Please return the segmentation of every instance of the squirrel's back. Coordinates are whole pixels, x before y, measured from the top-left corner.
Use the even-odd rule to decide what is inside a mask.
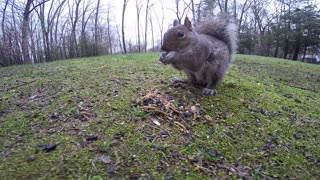
[[[213,37],[218,39],[222,41],[227,45],[230,52],[232,54],[236,53],[237,47],[237,43],[238,39],[237,34],[237,26],[229,16],[220,14],[220,15],[208,17],[204,19],[197,24],[195,28],[195,31],[199,34],[205,34]]]

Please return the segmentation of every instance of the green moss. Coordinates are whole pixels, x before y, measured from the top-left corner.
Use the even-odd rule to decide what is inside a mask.
[[[190,91],[168,87],[170,80],[174,77],[185,77],[182,73],[157,62],[158,53],[119,55],[68,60],[34,65],[23,65],[0,68],[0,128],[0,152],[1,156],[0,173],[5,179],[73,179],[119,179],[142,178],[163,179],[167,178],[186,179],[201,179],[224,178],[236,179],[242,176],[257,178],[319,178],[320,149],[319,145],[320,111],[319,78],[320,66],[285,60],[257,56],[237,55],[223,83],[218,88],[217,96],[199,98],[201,90],[187,86]],[[156,117],[132,106],[132,101],[139,97],[144,89],[161,88],[177,101],[191,101],[200,103],[203,115],[213,116],[216,122],[210,127],[202,117],[192,122],[190,132],[194,141],[189,141],[179,128],[162,121],[160,127],[154,125],[150,119]],[[43,146],[51,143],[58,144],[56,150],[49,152],[42,151]],[[109,157],[112,161],[106,163],[98,159],[99,153]],[[92,134],[98,136],[98,140],[92,142],[85,139]],[[164,131],[168,132],[170,136],[161,136]]]

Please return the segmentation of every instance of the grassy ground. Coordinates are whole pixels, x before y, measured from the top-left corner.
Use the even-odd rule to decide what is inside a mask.
[[[43,64],[15,66],[0,69],[0,179],[65,179],[70,178],[91,179],[209,179],[214,177],[225,178],[284,178],[313,179],[320,178],[320,66],[264,57],[238,55],[230,69],[216,96],[202,97],[201,90],[186,86],[178,88],[167,87],[172,77],[184,77],[181,73],[169,66],[165,66],[157,62],[158,54],[139,54],[137,55],[121,55],[69,60]],[[188,125],[189,133],[182,133],[181,128],[142,110],[132,104],[145,90],[158,89],[167,94],[177,103],[193,103],[200,108],[200,115],[194,120],[183,123]],[[153,122],[154,118],[161,122],[160,127]],[[205,117],[211,117],[214,121],[209,124]]]

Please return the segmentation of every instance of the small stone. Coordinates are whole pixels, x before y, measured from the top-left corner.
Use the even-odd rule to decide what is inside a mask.
[[[173,126],[174,124],[174,120],[172,118],[169,123],[170,126]]]
[[[162,131],[161,134],[163,136],[168,136],[169,135],[168,131]]]
[[[185,111],[183,114],[185,118],[188,118],[192,116],[192,115],[189,111]]]
[[[188,141],[194,142],[194,139],[190,133],[187,133],[186,136],[187,140],[190,140]]]
[[[299,140],[301,137],[301,135],[296,133],[295,132],[294,136],[296,140]]]
[[[222,116],[223,119],[227,119],[228,115],[227,111],[226,113],[225,111]]]
[[[98,140],[98,136],[94,135],[88,135],[90,136],[86,137],[86,141],[94,141]]]
[[[191,110],[192,113],[196,113],[197,109],[196,106],[192,106],[190,110]]]
[[[153,118],[152,121],[155,125],[160,126],[161,126],[161,124],[158,120]]]
[[[58,119],[59,117],[59,113],[57,112],[55,112],[51,114],[51,118],[54,119]]]
[[[57,146],[57,144],[49,144],[43,148],[44,151],[49,152],[55,150]]]
[[[267,115],[267,110],[263,108],[262,107],[261,112],[263,115]]]
[[[165,149],[165,147],[155,146],[154,145],[154,149],[160,151],[164,151]]]

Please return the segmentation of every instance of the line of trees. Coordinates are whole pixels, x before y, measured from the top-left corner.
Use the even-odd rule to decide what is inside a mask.
[[[161,37],[173,19],[167,17],[168,12],[176,16],[179,21],[185,16],[191,17],[196,22],[207,16],[213,15],[219,12],[225,12],[234,16],[239,27],[239,53],[278,57],[287,59],[300,60],[305,60],[309,54],[314,54],[320,51],[320,13],[315,3],[310,0],[203,0],[171,0],[171,7],[164,7],[168,1],[160,0],[122,0],[122,21],[120,26],[115,20],[112,5],[102,5],[102,0],[2,0],[0,4],[1,27],[0,32],[0,65],[4,66],[15,64],[49,62],[54,60],[102,55],[118,53],[145,52],[149,50],[158,51],[162,43]],[[137,37],[135,41],[126,40],[126,22],[131,21],[132,17],[126,16],[127,6],[130,2],[135,8],[137,23]]]
[[[202,0],[197,6],[198,11],[194,18],[201,19],[202,17],[214,14],[217,10],[221,12],[226,12],[234,16],[239,28],[239,45],[238,52],[244,54],[252,54],[266,56],[270,56],[288,59],[306,61],[315,63],[315,59],[310,59],[311,54],[314,58],[317,53],[320,59],[320,12],[314,1],[310,0],[244,0],[240,1],[220,0]]]
[[[0,3],[1,10],[0,53],[0,65],[6,65],[28,63],[34,63],[47,62],[59,59],[63,59],[80,57],[95,56],[105,54],[111,54],[115,51],[119,51],[119,43],[115,28],[111,23],[113,21],[111,14],[111,7],[105,7],[101,6],[101,0],[28,0],[24,1],[6,0]]]

